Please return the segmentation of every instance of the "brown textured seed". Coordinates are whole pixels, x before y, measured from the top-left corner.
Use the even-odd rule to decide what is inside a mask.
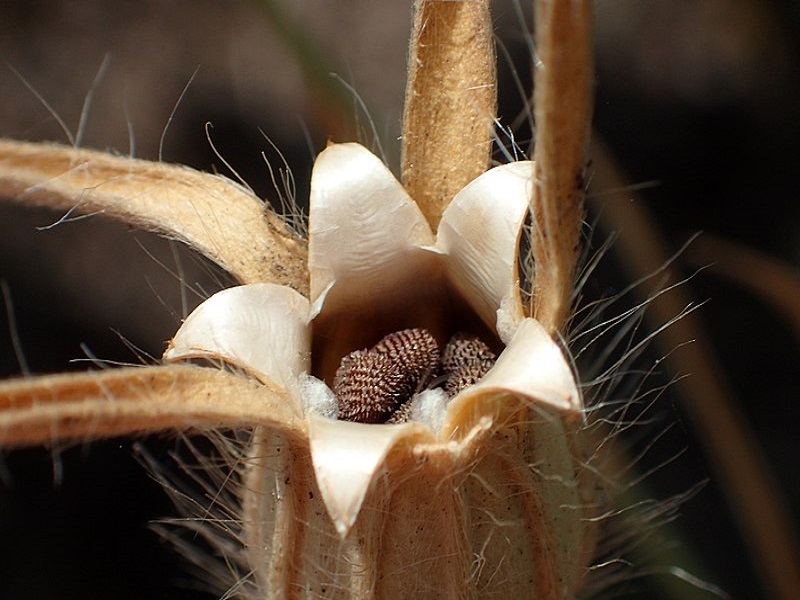
[[[464,333],[456,333],[446,345],[442,354],[442,369],[446,377],[444,388],[449,397],[453,397],[467,387],[475,384],[495,365],[496,356],[483,341],[476,336]]]
[[[443,389],[451,398],[464,389],[478,382],[494,365],[497,356],[476,336],[464,333],[456,333],[446,345],[440,360],[438,346],[429,331],[417,328],[399,331],[386,336],[371,348],[352,352],[343,358],[334,380],[334,391],[339,402],[339,418],[343,420],[371,423],[402,423],[409,420],[415,394],[436,383],[435,377],[441,368],[443,375]]]
[[[399,331],[388,335],[383,338],[373,347],[372,351],[381,354],[385,354],[395,362],[399,363],[409,374],[409,376],[415,378],[423,387],[435,374],[438,369],[440,352],[434,337],[427,330],[420,328],[413,328]]]
[[[398,363],[393,363],[386,355],[360,350],[345,357],[335,376],[334,390],[339,402],[339,419],[367,423],[383,423],[408,397],[407,375]]]
[[[411,413],[417,398],[411,398],[399,407],[390,417],[386,422],[388,423],[397,424],[405,423],[411,420]]]
[[[333,390],[339,402],[339,419],[372,424],[386,422],[398,408],[417,392],[425,388],[438,371],[439,363],[439,348],[433,336],[426,330],[418,328],[399,331],[386,336],[370,349],[354,351],[343,358],[335,376]]]

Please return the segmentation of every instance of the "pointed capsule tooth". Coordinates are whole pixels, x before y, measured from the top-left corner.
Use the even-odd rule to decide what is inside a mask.
[[[308,324],[308,300],[295,291],[283,286],[262,283],[231,287],[215,294],[199,305],[187,318],[170,343],[163,357],[168,362],[198,358],[221,359],[256,374],[263,380],[288,388],[295,382],[300,374],[309,370],[311,334]]]
[[[439,224],[436,247],[449,257],[446,266],[449,280],[470,304],[486,325],[493,328],[497,325],[497,307],[505,307],[504,317],[516,324],[525,316],[519,290],[517,266],[520,232],[529,208],[533,185],[533,167],[531,162],[519,161],[493,168],[471,182],[456,195],[445,211]]]
[[[330,145],[316,159],[311,178],[309,231],[309,264],[312,306],[319,307],[335,284],[339,286],[337,302],[347,302],[381,290],[389,289],[418,271],[418,260],[411,259],[412,251],[435,243],[435,239],[421,211],[381,159],[362,146],[351,143]],[[342,252],[342,240],[353,252]]]
[[[541,324],[527,317],[521,323],[514,336],[494,365],[477,384],[459,394],[449,408],[445,426],[444,436],[462,417],[462,411],[483,394],[502,390],[505,394],[514,394],[563,413],[569,421],[578,421],[583,418],[583,407],[582,398],[571,369],[561,349]]]
[[[370,425],[332,420],[311,413],[308,422],[311,456],[316,479],[325,505],[338,533],[342,538],[346,537],[357,518],[365,497],[389,450],[401,439],[410,436],[416,440],[421,431],[409,425],[402,426]]]

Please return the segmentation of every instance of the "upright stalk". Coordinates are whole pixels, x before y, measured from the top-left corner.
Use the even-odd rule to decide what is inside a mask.
[[[534,158],[535,181],[533,193],[533,222],[532,249],[534,260],[534,285],[531,312],[552,334],[563,330],[569,315],[583,214],[583,175],[591,114],[591,101],[593,70],[591,43],[591,9],[589,0],[536,0],[534,4],[536,27],[536,58],[534,76],[534,115],[536,128]]]
[[[496,72],[492,28],[488,0],[456,1],[416,0],[414,21],[409,53],[409,73],[406,91],[402,143],[402,181],[406,189],[419,206],[432,228],[436,228],[445,208],[454,195],[470,181],[488,169],[491,157],[492,129],[496,111]]]

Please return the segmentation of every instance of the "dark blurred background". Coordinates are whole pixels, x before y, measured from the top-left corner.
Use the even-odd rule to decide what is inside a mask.
[[[0,136],[23,140],[69,142],[45,102],[76,135],[86,94],[94,94],[81,135],[81,145],[157,160],[161,136],[182,91],[191,79],[163,139],[163,160],[226,173],[206,138],[205,123],[219,152],[263,198],[276,198],[261,152],[276,164],[280,160],[265,136],[282,152],[296,177],[298,200],[305,200],[313,157],[329,137],[342,142],[356,136],[376,148],[376,135],[396,172],[411,2],[376,3],[363,0],[258,2],[241,0],[102,1],[3,0],[0,9]],[[596,2],[597,79],[595,129],[624,169],[628,184],[646,184],[636,195],[651,212],[672,249],[680,248],[695,232],[708,232],[761,251],[795,268],[800,260],[796,182],[800,132],[800,3],[788,0],[618,0]],[[186,310],[228,282],[217,270],[173,244],[94,218],[43,230],[61,215],[0,204],[0,273],[28,369],[36,374],[87,368],[86,357],[137,363],[158,356]],[[24,450],[0,455],[0,599],[203,598],[171,548],[147,527],[148,522],[174,512],[162,491],[133,457],[133,440],[123,439],[62,448]],[[800,502],[797,383],[798,333],[758,296],[714,275],[712,269],[693,278],[688,290],[697,301],[710,300],[699,310],[725,374],[766,455],[797,526]],[[750,558],[682,403],[691,401],[668,392],[660,401],[653,428],[671,431],[640,463],[642,472],[672,456],[676,458],[644,481],[641,492],[664,500],[707,480],[708,484],[682,506],[678,520],[659,536],[691,569],[735,598],[765,598]],[[500,120],[508,125],[518,122],[522,104],[512,71],[529,87],[527,39],[513,3],[495,2],[497,34],[508,54],[501,53]],[[616,588],[612,595],[629,597],[712,598],[710,594],[683,585],[661,568],[660,573]],[[590,284],[600,294],[626,286],[625,257],[611,256]],[[22,371],[5,317],[0,320],[0,376],[15,376]],[[152,455],[163,455],[177,443],[167,435],[144,441]]]

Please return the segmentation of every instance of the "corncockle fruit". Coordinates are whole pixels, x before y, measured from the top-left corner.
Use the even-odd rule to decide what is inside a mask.
[[[209,298],[188,317],[164,355],[169,362],[202,358],[225,361],[247,372],[279,396],[264,395],[265,415],[270,401],[290,406],[294,418],[279,425],[297,441],[289,446],[293,461],[266,451],[276,442],[266,431],[244,473],[243,502],[243,534],[259,551],[259,561],[247,563],[261,590],[280,578],[284,590],[305,586],[310,593],[324,594],[338,588],[373,590],[388,597],[420,597],[448,587],[448,582],[461,581],[464,590],[490,590],[494,580],[509,592],[559,596],[581,578],[590,546],[585,531],[593,504],[580,476],[583,450],[576,434],[583,422],[581,398],[564,354],[537,321],[525,317],[516,275],[519,232],[531,200],[532,164],[522,161],[494,168],[458,193],[443,214],[435,239],[413,202],[379,159],[356,144],[330,145],[316,160],[311,182],[309,260],[311,296],[308,301],[294,290],[265,283],[227,289]],[[406,423],[381,426],[333,419],[330,384],[354,359],[352,351],[375,345],[368,353],[391,355],[396,333],[408,325],[422,325],[444,345],[458,330],[476,330],[504,349],[491,369],[475,384]],[[285,552],[295,549],[294,580],[286,580]],[[276,496],[291,499],[292,512],[275,503]],[[436,347],[429,340],[425,352],[435,360]],[[475,560],[494,566],[477,570]],[[523,565],[539,565],[533,574]],[[290,531],[301,521],[302,531]]]
[[[224,179],[179,168],[60,147],[4,142],[0,143],[0,187],[15,200],[87,212],[95,209],[185,241],[231,272],[243,284],[214,294],[193,311],[170,341],[160,366],[10,381],[0,386],[0,443],[8,447],[170,429],[234,429],[216,443],[225,460],[194,477],[209,497],[188,501],[198,518],[186,523],[223,558],[218,564],[194,554],[226,598],[352,598],[573,597],[587,571],[594,547],[595,487],[583,448],[584,406],[574,373],[558,339],[568,319],[581,217],[580,190],[575,186],[583,167],[590,75],[587,2],[538,2],[541,85],[537,85],[537,162],[520,161],[488,169],[494,108],[494,59],[487,2],[418,1],[416,9],[404,123],[402,185],[376,156],[358,144],[330,144],[317,158],[312,172],[308,246],[246,190]],[[518,272],[520,240],[527,215],[533,221],[533,307],[525,306]]]

